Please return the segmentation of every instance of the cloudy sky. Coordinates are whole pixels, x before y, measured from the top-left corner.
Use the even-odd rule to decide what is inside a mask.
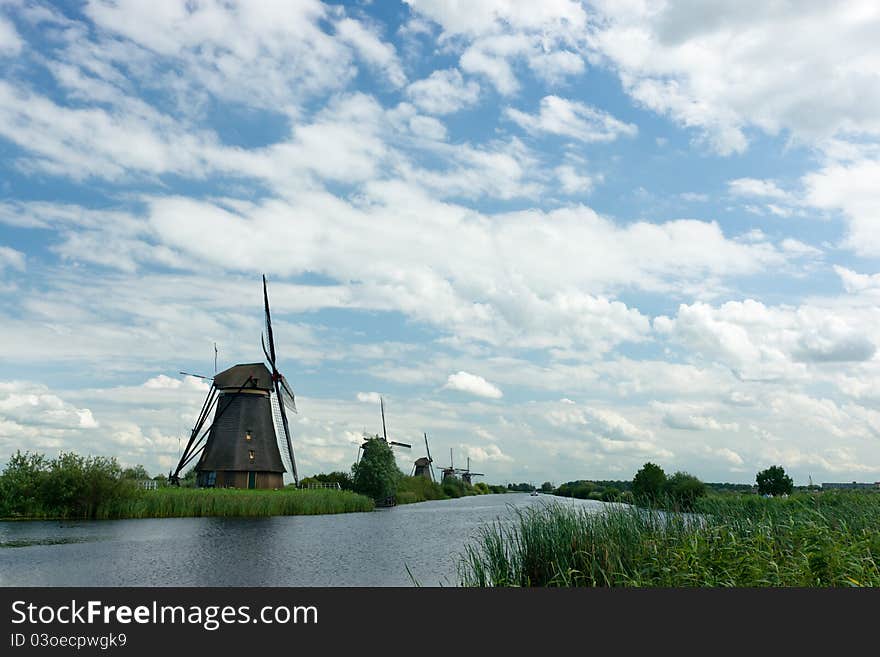
[[[164,473],[175,463],[207,389],[179,369],[211,375],[216,341],[221,368],[260,359],[261,272],[269,276],[281,368],[299,395],[293,438],[302,474],[349,468],[362,432],[379,430],[378,394],[385,395],[391,436],[415,443],[427,431],[437,462],[468,457],[490,482],[628,478],[647,460],[712,481],[753,481],[756,470],[779,462],[800,482],[880,480],[880,7],[876,1],[718,2],[427,0],[367,3],[94,0],[65,3],[0,0],[0,463],[17,449],[105,454]],[[422,450],[400,457],[404,470]]]

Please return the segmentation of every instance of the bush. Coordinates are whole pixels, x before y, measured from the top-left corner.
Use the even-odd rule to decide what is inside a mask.
[[[28,453],[22,454],[19,450],[10,460],[0,477],[0,488],[3,492],[2,512],[4,516],[76,518],[93,518],[98,505],[106,501],[131,498],[137,489],[132,481],[123,478],[123,471],[115,459],[97,456],[84,457],[73,453],[60,453],[55,459],[49,460],[42,455]]]
[[[692,510],[697,499],[706,495],[706,485],[696,477],[685,472],[678,471],[667,480],[664,486],[664,492],[673,506],[685,510]]]
[[[424,477],[402,476],[398,482],[397,495],[397,500],[398,504],[403,504],[419,502],[430,500],[444,499],[445,495],[441,485]]]

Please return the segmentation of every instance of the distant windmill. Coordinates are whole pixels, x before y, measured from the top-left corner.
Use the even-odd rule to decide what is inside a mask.
[[[430,452],[428,444],[427,433],[424,434],[427,457],[421,457],[415,460],[413,468],[412,476],[419,477],[424,477],[429,479],[433,482],[435,478],[432,465],[433,461]]]
[[[377,436],[369,436],[364,433],[364,442],[359,446],[357,462],[359,462],[361,452],[368,443],[372,440],[382,440],[392,447],[397,446],[411,449],[411,444],[388,440],[385,418],[384,407],[384,401],[382,397],[380,397],[380,408],[383,433],[381,437]]]
[[[442,477],[441,481],[445,481],[448,478],[455,478],[462,470],[454,468],[453,457],[453,451],[450,447],[450,466],[441,468]]]
[[[283,474],[289,471],[297,485],[298,476],[286,410],[296,412],[295,397],[286,379],[277,369],[276,352],[269,305],[266,279],[263,275],[263,291],[266,333],[261,340],[269,368],[262,362],[235,365],[211,378],[195,375],[206,380],[212,380],[212,384],[185,449],[174,472],[169,474],[171,484],[179,484],[180,472],[196,459],[197,484],[201,487],[276,488],[283,487]],[[286,468],[281,453],[286,455],[288,463]],[[213,420],[205,426],[213,410]],[[283,445],[277,426],[284,435]]]
[[[458,471],[460,474],[463,481],[468,484],[472,484],[472,477],[479,476],[486,476],[482,473],[472,472],[470,469],[470,457],[467,457],[467,469]]]

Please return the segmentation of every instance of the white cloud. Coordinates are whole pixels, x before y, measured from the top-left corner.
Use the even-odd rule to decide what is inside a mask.
[[[6,267],[20,271],[24,271],[25,267],[26,257],[24,253],[10,247],[0,245],[0,272],[2,272]]]
[[[44,385],[18,381],[0,383],[0,420],[11,420],[22,425],[37,427],[48,427],[60,429],[94,429],[99,426],[90,409],[76,407],[52,392]],[[2,437],[13,440],[12,435]],[[19,447],[26,448],[26,444]]]
[[[597,179],[601,181],[602,177],[600,176],[581,175],[573,165],[560,165],[554,171],[559,181],[561,188],[564,193],[569,195],[584,194],[589,194],[593,189],[596,183]]]
[[[845,241],[846,246],[861,255],[869,257],[880,256],[880,189],[876,183],[880,178],[880,160],[863,160],[847,163],[832,163],[803,177],[803,182],[805,189],[805,203],[817,208],[841,212],[847,220],[849,229]]]
[[[491,464],[501,462],[505,462],[510,463],[514,461],[512,457],[503,453],[497,445],[492,444],[485,446],[477,446],[461,444],[460,447],[464,454],[465,458],[469,457],[473,462],[472,469],[478,469],[478,464]]]
[[[747,146],[746,128],[755,127],[772,136],[784,130],[807,142],[837,134],[880,134],[880,94],[877,73],[880,68],[880,50],[873,35],[879,19],[864,0],[827,4],[794,5],[751,2],[694,7],[690,0],[669,1],[662,6],[597,0],[593,4],[599,13],[598,29],[589,37],[592,48],[618,72],[628,94],[649,108],[668,115],[682,125],[699,129],[721,154],[743,151]]]
[[[512,108],[506,108],[505,115],[531,134],[545,133],[568,137],[587,143],[596,142],[610,142],[621,136],[634,137],[637,133],[637,126],[619,120],[607,113],[579,102],[550,95],[541,99],[539,112],[535,115],[525,113]]]
[[[343,41],[352,45],[367,63],[384,71],[391,84],[396,87],[403,86],[406,82],[406,77],[398,60],[394,47],[390,44],[382,41],[376,33],[366,27],[359,21],[346,17],[335,24],[336,33]]]
[[[467,393],[473,395],[493,399],[500,399],[503,395],[502,391],[497,387],[487,381],[481,376],[462,371],[449,375],[446,383],[443,388]]]
[[[480,89],[478,83],[472,80],[465,81],[457,68],[433,71],[429,77],[414,82],[407,87],[406,93],[413,103],[423,111],[433,114],[450,114],[475,105],[479,99]]]
[[[769,307],[752,299],[741,302],[727,302],[716,308],[704,303],[681,305],[675,318],[659,317],[654,320],[655,329],[687,347],[694,355],[724,363],[742,378],[765,380],[806,380],[810,375],[809,367],[824,363],[858,363],[871,359],[877,351],[880,334],[873,328],[880,317],[880,311],[871,307],[824,307],[815,302],[797,307]]]
[[[23,43],[16,30],[14,25],[0,14],[0,56],[11,56],[16,55],[21,51]]]
[[[356,397],[357,401],[365,403],[378,404],[380,403],[380,393],[376,392],[357,392]]]
[[[789,200],[789,194],[780,188],[775,181],[750,178],[740,178],[728,181],[728,188],[731,194],[737,196],[766,198],[782,200]]]

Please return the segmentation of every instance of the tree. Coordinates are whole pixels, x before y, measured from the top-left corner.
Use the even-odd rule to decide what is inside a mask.
[[[122,479],[139,480],[147,480],[151,478],[149,474],[144,467],[145,466],[139,464],[134,467],[125,468],[122,472]]]
[[[363,446],[363,453],[360,461],[352,466],[353,482],[353,487],[356,492],[369,496],[376,500],[382,500],[396,494],[397,485],[402,474],[397,466],[392,450],[389,444],[376,435],[366,440]]]
[[[782,466],[775,465],[757,473],[756,480],[759,494],[763,495],[767,494],[775,496],[785,494],[790,494],[793,489],[793,480],[785,472]]]
[[[633,480],[632,491],[636,499],[652,502],[657,501],[663,491],[667,479],[664,471],[658,465],[648,462],[637,472]]]
[[[548,482],[544,482],[541,486],[541,491],[547,493],[551,493],[554,489],[553,485],[551,482],[547,481]]]
[[[664,491],[673,502],[686,510],[692,510],[696,499],[706,495],[706,485],[696,477],[686,472],[678,471],[672,477],[668,478],[664,487]]]

